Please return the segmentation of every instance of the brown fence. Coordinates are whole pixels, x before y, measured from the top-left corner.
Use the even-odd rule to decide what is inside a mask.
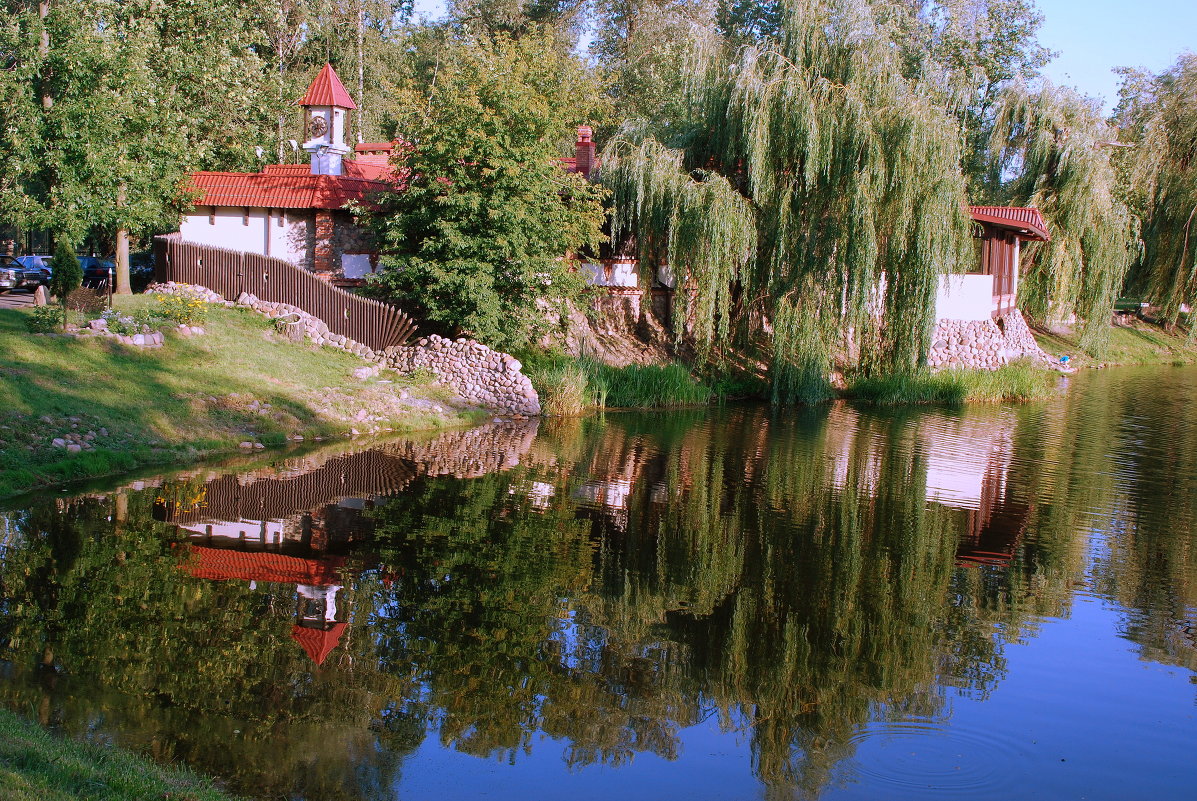
[[[408,316],[396,307],[350,293],[323,280],[303,269],[280,259],[187,242],[174,234],[154,238],[155,280],[202,285],[234,301],[244,292],[270,303],[289,303],[322,320],[333,333],[355,340],[375,350],[402,344],[414,333],[416,325]]]

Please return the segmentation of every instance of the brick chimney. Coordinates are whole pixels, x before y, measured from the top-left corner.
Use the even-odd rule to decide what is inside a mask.
[[[585,177],[589,177],[595,165],[595,145],[592,139],[593,132],[591,126],[579,126],[577,130],[578,137],[576,144],[576,171]]]

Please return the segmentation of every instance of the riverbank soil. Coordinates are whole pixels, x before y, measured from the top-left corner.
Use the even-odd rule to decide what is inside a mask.
[[[1169,331],[1162,326],[1128,314],[1120,324],[1111,327],[1108,345],[1098,359],[1088,355],[1079,347],[1079,335],[1053,332],[1038,328],[1032,330],[1041,348],[1055,359],[1068,354],[1070,365],[1075,368],[1150,365],[1171,365],[1176,366],[1197,364],[1197,344],[1191,343],[1184,330]]]
[[[185,770],[164,767],[121,750],[54,737],[33,723],[26,722],[9,712],[0,709],[0,796],[8,801],[73,801],[84,798],[93,801],[158,801],[175,798],[193,801],[234,801],[232,797],[215,788],[209,780],[198,777]]]
[[[431,376],[408,378],[387,370],[359,379],[353,373],[366,363],[351,354],[306,343],[291,343],[267,320],[249,310],[212,307],[203,335],[184,337],[168,331],[162,348],[137,348],[108,339],[28,334],[24,321],[27,310],[0,309],[0,497],[42,486],[134,469],[141,466],[187,461],[218,453],[282,444],[289,439],[443,428],[468,423],[473,415],[450,407],[448,390],[432,385]],[[117,299],[118,308],[124,313],[154,303],[152,296]]]

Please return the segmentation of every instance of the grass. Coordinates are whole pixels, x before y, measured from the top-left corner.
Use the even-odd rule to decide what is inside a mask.
[[[82,339],[52,335],[29,335],[23,325],[27,310],[0,310],[0,497],[43,486],[130,470],[141,466],[193,460],[211,454],[237,450],[241,441],[277,446],[290,437],[331,437],[357,430],[362,433],[430,429],[465,422],[441,408],[445,391],[420,378],[405,379],[394,373],[365,380],[353,379],[352,370],[365,364],[361,359],[333,349],[288,342],[266,319],[248,310],[213,308],[203,337],[183,338],[170,333],[162,349],[137,349],[100,338]],[[118,298],[120,311],[129,312],[153,303],[152,297]],[[74,437],[87,445],[76,455],[53,445],[53,439]]]
[[[539,394],[544,413],[556,416],[574,416],[595,408],[663,408],[707,404],[715,394],[712,389],[696,380],[685,366],[677,363],[666,365],[633,365],[614,367],[592,359],[571,357],[559,351],[531,351],[519,355],[525,371]]]
[[[113,801],[230,801],[234,798],[217,789],[210,780],[201,778],[184,769],[162,766],[122,750],[59,738],[5,710],[0,710],[0,797],[8,801]]]
[[[981,402],[1026,401],[1046,398],[1055,395],[1056,374],[1020,361],[994,371],[974,370],[946,370],[934,373],[926,371],[909,374],[875,377],[862,377],[850,382],[846,395],[851,398],[881,405],[937,404],[950,405]]]
[[[1110,327],[1108,344],[1097,357],[1084,354],[1075,338],[1043,331],[1035,331],[1035,337],[1042,349],[1053,356],[1069,355],[1071,365],[1077,367],[1155,365],[1180,365],[1197,364],[1197,346],[1189,342],[1184,332],[1169,332],[1161,326],[1135,319],[1130,325]]]

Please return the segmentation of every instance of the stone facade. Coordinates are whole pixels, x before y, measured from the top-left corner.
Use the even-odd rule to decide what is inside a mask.
[[[952,368],[966,368],[995,370],[1015,360],[1025,358],[1044,364],[1051,363],[1050,357],[1040,349],[1020,312],[1016,309],[994,320],[964,320],[942,319],[936,322],[927,364],[934,370]]]

